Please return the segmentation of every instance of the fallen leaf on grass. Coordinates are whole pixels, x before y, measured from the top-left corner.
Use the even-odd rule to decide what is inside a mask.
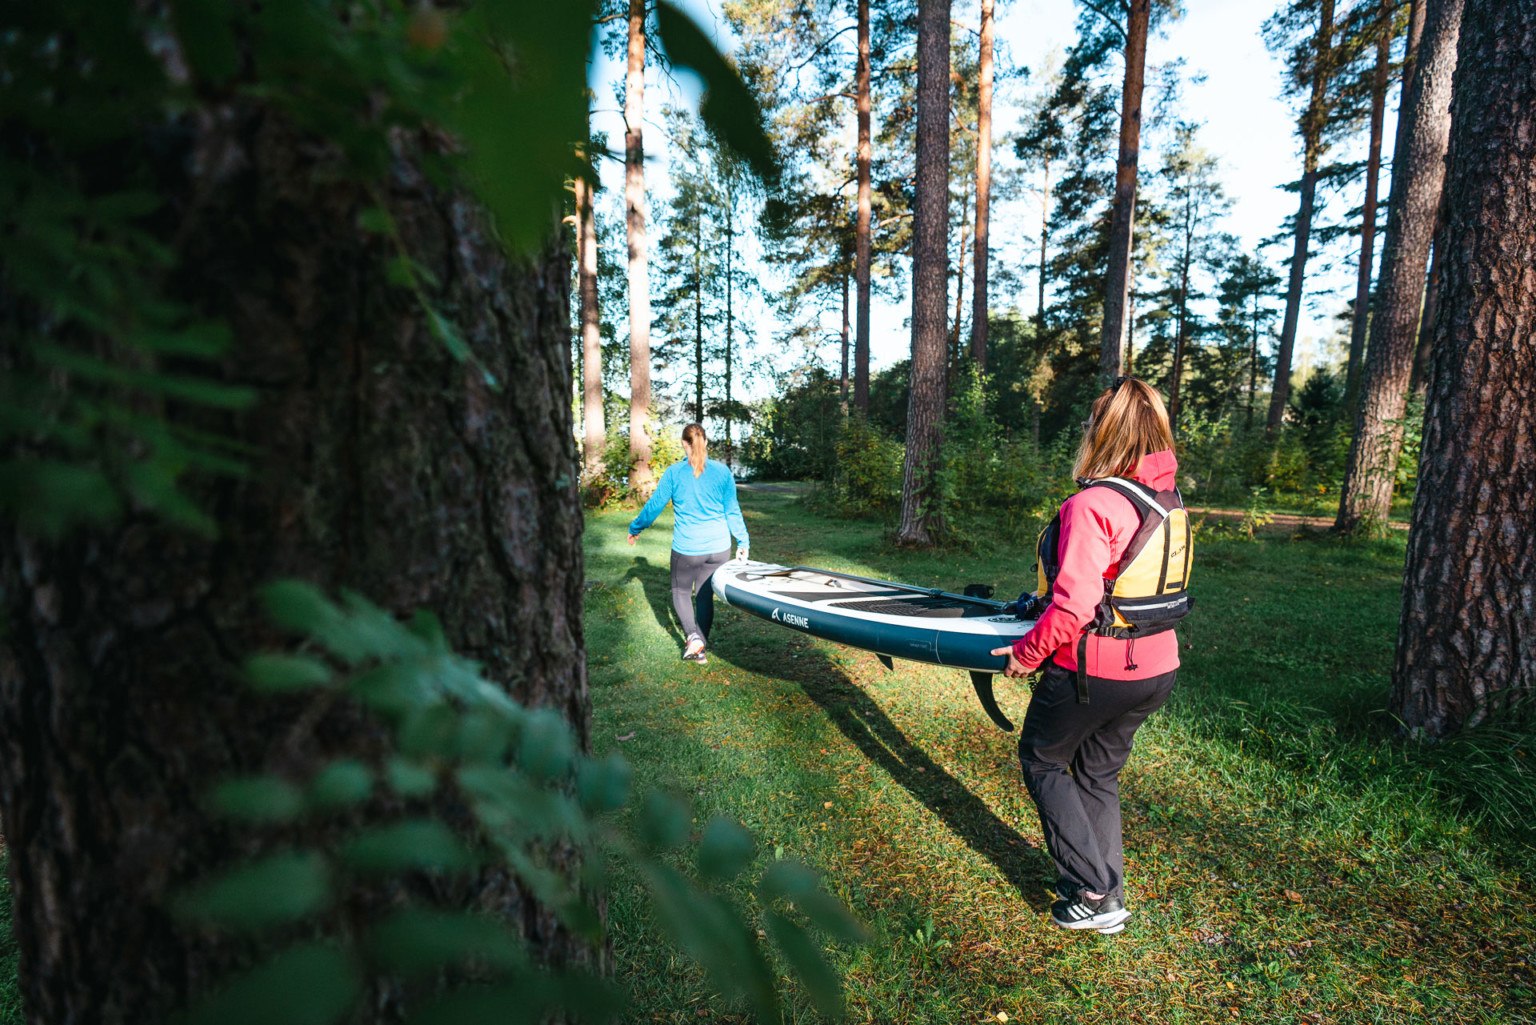
[[[1290,889],[1284,889],[1284,896],[1290,901],[1296,903],[1302,903],[1304,900],[1303,896],[1299,893]]]
[[[636,735],[636,731],[632,731],[626,734],[620,735],[616,738],[619,742],[625,742],[633,739]]]

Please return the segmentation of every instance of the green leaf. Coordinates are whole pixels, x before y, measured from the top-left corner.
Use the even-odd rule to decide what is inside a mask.
[[[414,870],[453,872],[465,870],[474,866],[475,858],[466,845],[444,824],[431,819],[415,819],[367,830],[357,835],[342,848],[342,859],[349,867],[366,874],[389,874]]]
[[[589,812],[598,813],[615,810],[627,803],[633,772],[627,761],[621,756],[614,753],[601,760],[586,760],[579,766],[577,774],[577,794],[582,808]]]
[[[357,225],[361,230],[375,234],[388,235],[394,234],[394,222],[388,211],[380,207],[368,207],[359,212],[357,219]]]
[[[348,691],[371,709],[384,714],[411,717],[435,700],[429,678],[419,663],[393,661],[382,664],[355,676],[347,684]]]
[[[268,962],[237,977],[213,995],[194,1005],[187,1016],[188,1025],[328,1025],[350,1012],[362,994],[360,975],[352,959],[333,947],[314,943],[287,949]]]
[[[786,899],[804,914],[811,923],[835,938],[850,943],[863,943],[867,937],[864,929],[842,903],[822,889],[818,875],[802,864],[788,860],[775,862],[764,874],[758,884],[759,899],[766,905],[777,899]]]
[[[582,1022],[610,1024],[625,1009],[626,1003],[622,993],[610,982],[594,975],[571,973],[557,976],[543,975],[524,976],[513,983],[472,988],[441,998],[407,1018],[407,1025],[512,1025],[541,1023],[550,1019],[570,1017]]]
[[[525,719],[519,743],[518,762],[529,775],[546,780],[562,776],[570,771],[577,751],[575,736],[568,722],[553,709],[541,708],[531,712]]]
[[[297,634],[310,635],[321,623],[327,623],[339,618],[339,611],[315,586],[303,581],[290,579],[275,582],[262,589],[261,595],[269,616],[277,625]]]
[[[687,805],[678,798],[656,791],[647,794],[637,816],[636,825],[640,840],[652,851],[674,850],[680,848],[687,840],[690,825],[690,813]]]
[[[455,747],[457,755],[466,762],[500,763],[504,758],[512,739],[513,725],[507,717],[490,711],[471,710],[459,716]]]
[[[707,823],[698,849],[697,861],[700,874],[704,879],[727,880],[735,878],[749,865],[754,855],[755,845],[750,833],[737,823],[717,815]]]
[[[278,823],[292,820],[303,810],[304,802],[300,790],[286,780],[270,775],[260,775],[223,780],[214,788],[210,804],[216,812],[232,819],[249,823]]]
[[[778,160],[764,128],[763,113],[757,101],[736,70],[692,19],[672,3],[659,0],[657,7],[658,36],[673,65],[693,72],[703,81],[706,91],[700,106],[700,116],[720,141],[740,156],[760,179],[771,182],[778,174]]]
[[[437,703],[411,709],[400,724],[398,737],[399,747],[403,754],[418,758],[451,756],[455,749],[456,734],[460,714],[445,704]]]
[[[93,468],[51,461],[26,459],[0,462],[0,508],[12,511],[24,531],[56,540],[77,525],[106,525],[121,516],[122,502],[104,474]]]
[[[769,910],[764,917],[765,930],[789,962],[794,974],[805,988],[818,1012],[828,1019],[841,1019],[845,1013],[841,981],[837,973],[826,961],[819,947],[802,928],[782,915]]]
[[[527,958],[521,938],[503,923],[485,915],[412,909],[399,912],[374,927],[368,939],[368,951],[388,970],[410,976],[427,974],[442,966],[475,963],[493,968],[508,969],[526,966]]]
[[[319,771],[310,783],[308,791],[308,803],[313,808],[324,810],[338,809],[366,801],[372,794],[374,783],[374,773],[362,762],[352,759],[343,759],[331,763]]]
[[[234,8],[223,0],[175,0],[173,7],[173,23],[183,53],[198,76],[211,84],[221,85],[237,71],[239,54],[231,22]]]
[[[386,765],[386,778],[391,788],[399,795],[405,797],[421,797],[430,794],[437,786],[437,776],[427,768],[405,758],[397,756],[390,758]]]
[[[275,653],[265,653],[252,656],[247,659],[244,668],[245,676],[252,686],[262,691],[278,693],[308,689],[328,684],[332,678],[330,668],[320,661],[304,656]]]
[[[331,900],[330,872],[324,860],[316,852],[298,851],[269,856],[225,872],[212,880],[189,890],[177,901],[178,911],[191,918],[239,931],[256,931],[305,918],[324,909]]]

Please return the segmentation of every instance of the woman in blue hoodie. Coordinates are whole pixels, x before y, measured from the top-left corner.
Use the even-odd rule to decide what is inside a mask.
[[[738,541],[737,559],[747,559],[750,542],[738,502],[734,477],[724,464],[706,458],[707,437],[701,425],[692,422],[683,429],[682,444],[687,458],[667,468],[652,496],[628,527],[628,543],[634,545],[640,532],[652,523],[670,501],[674,509],[674,526],[671,559],[671,583],[673,606],[685,636],[684,659],[701,664],[707,662],[705,652],[713,618],[712,572],[729,560],[732,536]]]

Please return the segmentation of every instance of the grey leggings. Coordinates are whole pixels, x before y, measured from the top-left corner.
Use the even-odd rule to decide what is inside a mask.
[[[673,607],[686,638],[698,633],[707,640],[713,622],[713,590],[711,578],[714,571],[729,560],[730,552],[729,548],[720,552],[706,555],[685,555],[674,550],[671,554],[671,587]]]

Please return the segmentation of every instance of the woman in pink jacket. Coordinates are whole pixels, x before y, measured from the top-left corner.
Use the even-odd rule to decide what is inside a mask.
[[[1179,662],[1177,637],[1172,629],[1124,639],[1092,632],[1129,545],[1143,524],[1146,508],[1158,515],[1177,502],[1181,523],[1184,516],[1175,483],[1177,465],[1167,413],[1157,392],[1139,379],[1123,378],[1095,400],[1073,473],[1084,488],[1061,506],[1055,552],[1039,552],[1043,566],[1059,565],[1045,598],[1049,600],[1033,629],[1016,643],[993,653],[1008,656],[1006,675],[1021,678],[1042,667],[1021,731],[1020,756],[1026,783],[1040,815],[1046,844],[1059,872],[1059,899],[1052,907],[1053,922],[1064,928],[1120,932],[1131,913],[1124,907],[1122,842],[1118,776],[1130,753],[1136,728],[1166,701],[1174,685]],[[1189,567],[1186,553],[1179,548],[1179,595]],[[1161,493],[1161,506],[1127,496]],[[1044,549],[1055,532],[1048,530],[1041,540]],[[1100,486],[1087,486],[1105,478],[1119,478]]]

